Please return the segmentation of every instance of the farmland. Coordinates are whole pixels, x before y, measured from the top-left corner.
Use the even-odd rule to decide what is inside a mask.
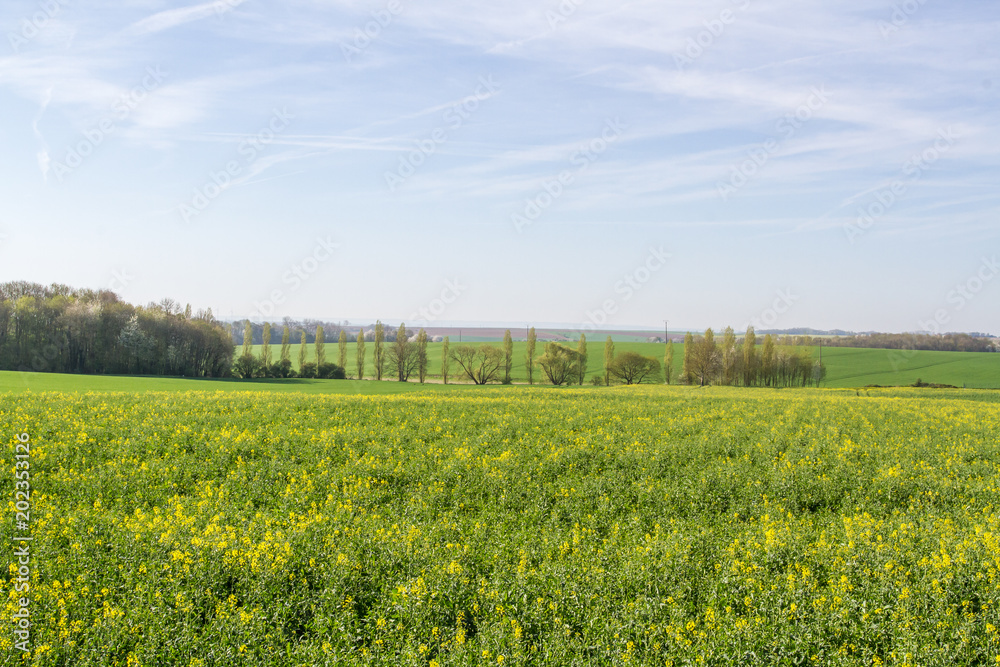
[[[658,387],[547,390],[513,387],[479,390],[461,387],[381,396],[250,392],[11,393],[0,395],[0,430],[31,436],[33,664],[43,665],[405,665],[730,664],[945,665],[992,664],[1000,651],[1000,517],[996,502],[1000,477],[1000,393],[921,390],[794,390]],[[14,655],[6,632],[0,640],[5,661]],[[0,539],[10,545],[12,523],[3,522]],[[12,476],[4,477],[4,497],[13,499]],[[11,591],[4,614],[10,617],[18,596]]]

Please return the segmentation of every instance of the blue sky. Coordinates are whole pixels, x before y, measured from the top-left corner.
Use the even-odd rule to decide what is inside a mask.
[[[311,317],[355,321],[563,323],[575,326],[743,326],[1000,332],[1000,219],[1000,5],[991,1],[823,2],[744,0],[665,2],[582,0],[488,3],[328,0],[180,2],[76,0],[11,0],[0,8],[0,278],[113,289],[135,304],[167,297],[232,318]]]

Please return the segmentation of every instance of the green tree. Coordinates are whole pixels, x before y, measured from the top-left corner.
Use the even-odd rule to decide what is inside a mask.
[[[579,352],[568,347],[554,342],[548,342],[545,347],[545,353],[539,358],[538,362],[546,376],[553,385],[559,386],[565,384],[571,384],[577,381],[580,368]]]
[[[692,372],[702,387],[711,383],[716,377],[720,369],[721,361],[717,343],[715,341],[713,329],[709,328],[704,335],[694,346],[691,358]]]
[[[534,367],[535,361],[536,335],[534,327],[530,327],[527,337],[526,364],[526,368],[528,376],[529,384],[533,384]]]
[[[484,343],[477,348],[471,345],[459,345],[451,353],[451,357],[458,365],[462,369],[462,373],[475,384],[481,385],[500,380],[500,371],[503,361],[503,355],[500,349],[492,345]]]
[[[693,384],[695,376],[694,374],[692,358],[694,350],[694,339],[691,332],[686,332],[684,340],[682,377],[682,381],[686,384]]]
[[[281,346],[279,362],[283,362],[288,361],[290,366],[290,330],[288,324],[283,327],[281,342]]]
[[[776,378],[775,376],[776,354],[774,339],[771,334],[765,335],[761,356],[760,372],[761,376],[761,383],[765,386],[774,386]]]
[[[419,367],[418,351],[415,345],[409,340],[405,325],[401,323],[388,353],[389,364],[395,368],[397,377],[400,382],[407,382],[410,375]]]
[[[346,369],[347,357],[347,335],[344,329],[341,327],[338,338],[338,364],[341,368]]]
[[[610,375],[618,381],[628,385],[650,382],[659,382],[661,377],[659,361],[653,357],[647,357],[633,351],[626,351],[615,356],[610,368]]]
[[[378,320],[375,325],[374,338],[374,353],[375,379],[380,382],[384,373],[385,357],[384,344],[385,336],[384,325]]]
[[[359,380],[363,380],[365,375],[365,357],[366,353],[365,346],[365,335],[363,327],[362,327],[357,336],[356,349],[356,359],[357,377]]]
[[[668,339],[666,343],[666,348],[664,360],[664,376],[666,384],[671,384],[673,372],[674,356],[674,349],[673,342]]]
[[[265,322],[263,326],[263,338],[260,359],[264,369],[270,369],[272,363],[271,340],[271,326],[269,322]]]
[[[298,359],[300,372],[304,365],[307,361],[307,337],[306,333],[303,329],[300,333],[300,346],[298,355]]]
[[[605,385],[610,386],[610,368],[614,360],[615,354],[615,347],[611,337],[609,334],[606,339],[604,350],[604,357]]]
[[[420,383],[424,383],[427,377],[428,365],[428,356],[427,352],[428,336],[425,330],[422,327],[417,336],[417,351],[418,363],[417,368]]]
[[[578,382],[581,386],[586,375],[588,358],[587,347],[587,342],[585,333],[581,333],[579,339],[577,351],[579,358]]]
[[[722,380],[725,385],[731,386],[737,383],[739,355],[738,353],[736,337],[733,328],[727,325],[723,335],[721,354],[721,370]]]
[[[748,326],[743,343],[743,384],[747,387],[757,385],[757,377],[759,362],[756,346],[756,338],[753,326]]]
[[[248,319],[245,323],[243,339],[242,352],[241,356],[246,357],[252,356],[253,336],[253,331],[251,322]]]
[[[325,356],[325,337],[323,327],[319,324],[316,329],[315,342],[315,356],[317,367],[321,366],[326,363]]]
[[[503,384],[511,384],[512,380],[511,375],[513,355],[513,342],[510,329],[506,329],[503,340],[504,356],[504,375]]]
[[[441,372],[444,384],[448,384],[450,367],[449,346],[450,348],[450,337],[446,336],[443,338],[442,353]]]

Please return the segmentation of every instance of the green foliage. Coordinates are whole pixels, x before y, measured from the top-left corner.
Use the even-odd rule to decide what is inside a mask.
[[[538,358],[538,362],[550,383],[557,386],[577,383],[582,365],[579,352],[559,343],[550,342],[545,345],[545,354]]]
[[[298,373],[300,378],[317,378],[318,366],[315,362],[305,362],[300,368]]]
[[[617,382],[627,385],[649,383],[658,383],[662,381],[662,377],[659,361],[653,357],[647,357],[631,351],[626,351],[616,355],[609,368],[610,377]]]

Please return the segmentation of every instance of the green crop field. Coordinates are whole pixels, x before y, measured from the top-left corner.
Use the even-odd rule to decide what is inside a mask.
[[[525,387],[468,388],[374,396],[258,392],[0,393],[0,431],[27,441],[16,469],[30,472],[30,514],[16,534],[31,536],[29,565],[7,572],[4,616],[10,619],[25,599],[31,614],[32,650],[21,659],[10,630],[0,634],[3,664],[197,666],[373,665],[428,667],[488,665],[987,665],[1000,656],[1000,393],[934,390],[793,390],[673,387],[541,390]],[[14,517],[14,476],[5,474],[0,485]],[[0,522],[0,542],[11,546],[15,528],[12,520]]]

